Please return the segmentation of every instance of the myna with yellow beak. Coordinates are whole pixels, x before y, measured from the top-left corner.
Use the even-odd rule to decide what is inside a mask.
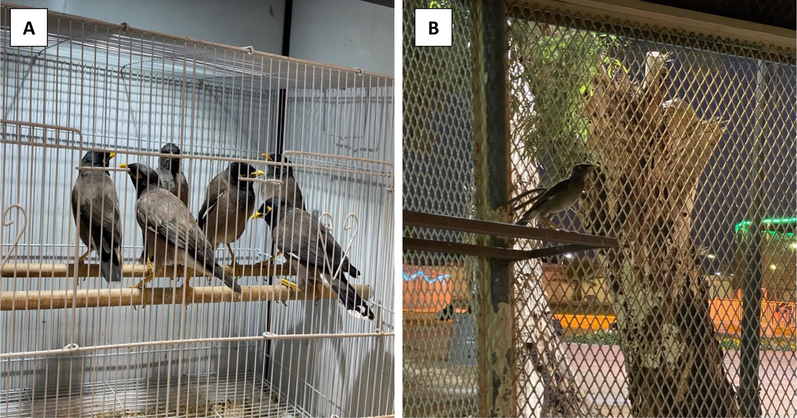
[[[310,271],[317,271],[328,278],[328,284],[336,293],[347,310],[369,320],[373,320],[375,316],[363,299],[348,282],[346,274],[356,278],[360,273],[352,264],[332,235],[319,221],[310,214],[293,206],[285,200],[268,199],[251,218],[263,218],[270,228],[272,240],[288,260],[298,261],[296,288],[305,291],[308,281],[315,281],[315,277]],[[283,280],[284,285],[294,287],[292,283]]]
[[[205,233],[214,250],[221,243],[225,244],[231,257],[233,269],[237,265],[234,254],[230,244],[240,238],[245,230],[249,218],[254,212],[257,206],[257,197],[252,182],[247,180],[262,176],[264,172],[256,169],[247,163],[237,162],[231,162],[225,170],[213,178],[206,189],[206,195],[198,215],[198,225]]]
[[[80,170],[78,177],[71,194],[71,206],[73,217],[78,228],[79,236],[82,242],[88,247],[88,251],[79,258],[78,263],[82,263],[85,258],[94,250],[98,252],[100,259],[100,268],[102,275],[107,282],[120,282],[122,273],[122,258],[121,254],[122,236],[122,228],[117,193],[108,171]],[[82,158],[80,166],[87,168],[107,168],[111,159],[116,155],[112,152],[101,152],[89,151]]]
[[[146,255],[154,261],[156,267],[180,266],[191,269],[203,275],[216,277],[235,292],[241,294],[241,288],[235,281],[215,260],[215,249],[207,239],[187,208],[179,199],[167,190],[159,187],[159,178],[157,172],[142,164],[122,164],[119,168],[127,168],[131,179],[137,191],[137,197],[135,210],[136,220],[146,237]],[[190,284],[191,276],[187,276],[184,286],[185,296],[184,300],[186,304],[193,299]],[[140,288],[155,277],[151,275],[132,287]]]

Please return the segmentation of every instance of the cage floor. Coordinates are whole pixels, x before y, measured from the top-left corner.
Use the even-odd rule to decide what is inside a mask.
[[[188,418],[211,417],[215,418],[230,417],[260,417],[291,418],[309,416],[289,404],[276,393],[269,390],[268,384],[261,385],[262,379],[252,374],[236,376],[183,376],[178,383],[178,378],[156,381],[149,380],[119,381],[87,384],[71,388],[49,389],[47,396],[41,396],[42,389],[29,389],[0,393],[0,417],[28,417],[32,418],[47,417],[86,417],[105,418],[128,417],[153,417]]]

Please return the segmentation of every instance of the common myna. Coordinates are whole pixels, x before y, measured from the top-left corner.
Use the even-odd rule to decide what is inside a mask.
[[[179,156],[182,152],[176,144],[170,143],[163,146],[160,151],[163,156],[159,158],[159,165],[156,171],[160,178],[160,187],[166,189],[179,198],[182,203],[190,210],[189,205],[189,188],[186,177],[181,170],[181,160]]]
[[[181,171],[181,166],[180,157],[173,157],[182,154],[180,149],[176,144],[170,143],[163,146],[160,151],[164,156],[159,158],[159,165],[156,171],[160,179],[160,188],[166,189],[179,198],[182,203],[188,208],[189,206],[189,188],[186,177]],[[145,262],[146,244],[144,237],[144,249],[139,259],[141,263]]]
[[[579,163],[573,167],[570,176],[560,181],[548,189],[538,197],[532,206],[515,223],[521,225],[526,225],[533,220],[538,218],[547,225],[553,229],[557,229],[556,225],[549,219],[549,216],[569,208],[580,198],[584,189],[585,177],[590,172],[599,167],[598,165],[589,163]]]
[[[252,182],[241,180],[264,175],[262,171],[258,170],[246,163],[233,162],[228,165],[228,168],[213,178],[207,187],[205,199],[199,211],[198,222],[199,227],[204,231],[210,243],[214,249],[221,243],[225,244],[232,259],[232,267],[236,266],[235,256],[230,244],[240,238],[244,231],[250,216],[257,206],[257,197]]]
[[[290,162],[287,157],[280,154],[273,154],[264,153],[261,155],[269,161],[275,161],[282,164],[276,165],[268,165],[266,173],[266,178],[270,180],[281,180],[283,183],[276,183],[268,182],[262,183],[261,190],[261,194],[264,201],[274,198],[281,198],[288,202],[294,207],[306,210],[303,200],[303,195],[294,176],[292,168],[288,165]]]
[[[94,250],[99,251],[101,272],[107,282],[120,282],[122,271],[122,258],[121,254],[122,236],[122,228],[117,193],[113,182],[107,171],[80,170],[78,177],[71,194],[71,205],[73,217],[78,228],[80,239],[88,247],[88,251],[79,258],[78,263],[82,263],[85,258]],[[115,153],[89,151],[82,158],[80,166],[88,168],[107,168],[110,160],[114,157]]]
[[[360,273],[351,263],[341,247],[327,229],[313,216],[283,200],[268,199],[251,218],[263,218],[270,228],[272,239],[276,246],[288,258],[298,262],[296,287],[303,291],[310,280],[315,285],[314,275],[309,271],[311,269],[329,277],[329,285],[337,294],[346,309],[370,320],[374,320],[374,314],[362,298],[348,282],[345,273],[356,278]],[[286,286],[293,287],[291,282],[283,281]]]
[[[142,164],[122,164],[119,168],[127,168],[131,179],[137,191],[137,197],[135,210],[137,222],[146,236],[147,252],[148,258],[154,259],[155,267],[182,266],[204,275],[216,277],[238,294],[242,292],[241,287],[215,261],[214,249],[208,241],[189,211],[178,198],[165,189],[159,187],[159,177],[157,172]],[[187,275],[184,286],[185,300],[190,302],[193,298],[190,284],[191,276]],[[133,288],[140,288],[155,277],[151,272]]]

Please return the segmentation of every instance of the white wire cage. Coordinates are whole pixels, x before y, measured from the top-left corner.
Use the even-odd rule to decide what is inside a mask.
[[[231,47],[62,14],[49,12],[47,48],[13,48],[9,42],[9,7],[0,8],[0,66],[2,97],[0,192],[0,301],[0,416],[369,416],[393,413],[392,203],[393,195],[393,78],[386,76],[262,53],[247,47]],[[156,168],[161,145],[178,144],[190,194],[187,210],[196,219],[208,193],[207,184],[232,162],[246,162],[263,172],[274,166],[291,167],[308,213],[328,228],[361,274],[349,280],[376,316],[372,322],[349,315],[332,292],[298,292],[281,284],[280,278],[292,279],[300,266],[288,262],[288,253],[276,258],[270,228],[260,219],[249,220],[242,235],[231,244],[237,267],[223,244],[214,255],[244,290],[237,296],[217,280],[193,277],[193,298],[180,290],[189,271],[156,268],[157,277],[142,289],[129,289],[149,271],[138,259],[145,245],[136,218],[136,191],[122,163],[142,163]],[[90,150],[116,153],[107,171],[117,191],[121,230],[122,282],[109,284],[101,275],[96,251],[81,264],[77,258],[86,251],[71,212],[71,191],[79,175],[80,159]],[[258,208],[263,202],[259,187],[265,182],[278,185],[277,200],[288,194],[287,182],[260,177],[252,182]],[[287,157],[279,161],[266,161],[262,153]]]

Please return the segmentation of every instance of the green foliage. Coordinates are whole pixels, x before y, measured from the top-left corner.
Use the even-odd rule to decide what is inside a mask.
[[[508,35],[509,45],[509,81],[512,92],[510,100],[510,112],[515,122],[514,134],[522,136],[527,155],[546,167],[546,171],[554,179],[543,179],[543,184],[567,174],[575,163],[595,159],[589,154],[586,144],[588,137],[588,122],[583,113],[586,101],[593,93],[591,80],[601,65],[612,75],[617,71],[625,71],[620,61],[609,56],[612,49],[620,45],[616,37],[519,20],[511,21]]]

